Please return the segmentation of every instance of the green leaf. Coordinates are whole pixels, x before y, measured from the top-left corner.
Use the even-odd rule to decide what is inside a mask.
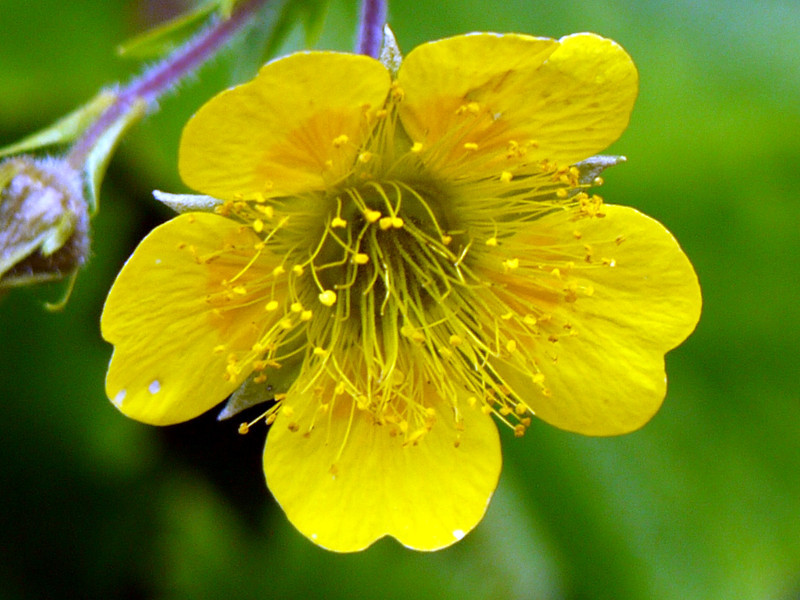
[[[109,91],[102,91],[86,104],[65,116],[46,128],[30,135],[15,143],[0,149],[0,157],[26,152],[53,145],[65,144],[75,140],[116,98],[116,94]]]

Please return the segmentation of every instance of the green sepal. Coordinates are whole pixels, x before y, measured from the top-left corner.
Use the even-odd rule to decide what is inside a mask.
[[[130,109],[126,111],[110,126],[104,132],[94,143],[83,164],[83,173],[86,189],[86,198],[90,215],[97,213],[100,188],[109,162],[117,146],[129,128],[145,115],[147,105],[144,100],[139,100]]]
[[[181,214],[188,212],[215,212],[216,208],[224,204],[224,201],[207,195],[183,194],[173,194],[154,189],[153,195],[156,199],[170,208],[177,213]]]
[[[286,394],[298,377],[303,360],[295,360],[278,368],[269,368],[264,371],[267,376],[267,381],[259,383],[255,381],[256,374],[251,374],[230,397],[218,415],[217,420],[226,420],[251,407],[275,399],[276,395]]]
[[[137,59],[150,59],[164,55],[172,51],[185,41],[187,37],[202,25],[204,19],[219,7],[223,15],[229,16],[233,0],[211,0],[186,13],[180,15],[124,42],[117,47],[117,54],[126,58]]]
[[[72,142],[89,126],[98,118],[100,114],[116,100],[116,93],[108,91],[102,91],[86,104],[65,116],[46,128],[32,134],[17,142],[0,149],[0,157],[23,153],[49,146],[66,144]]]

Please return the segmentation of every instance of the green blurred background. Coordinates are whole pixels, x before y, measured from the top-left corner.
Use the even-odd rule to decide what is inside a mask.
[[[606,201],[634,206],[662,221],[675,234],[696,266],[704,292],[705,310],[696,334],[667,357],[670,387],[663,409],[642,431],[617,439],[588,439],[535,423],[521,441],[504,431],[505,466],[498,491],[482,524],[460,544],[435,554],[414,553],[387,539],[358,555],[335,555],[314,547],[289,525],[264,486],[261,465],[263,430],[239,437],[235,423],[218,424],[212,414],[185,425],[156,429],[125,419],[104,398],[103,379],[111,348],[100,339],[98,321],[104,297],[119,267],[143,234],[170,215],[149,196],[153,188],[184,191],[175,168],[181,124],[210,96],[253,67],[238,50],[223,57],[161,102],[162,111],[136,127],[119,150],[104,184],[100,212],[94,223],[93,255],[66,310],[56,315],[42,311],[42,302],[59,298],[58,286],[14,290],[0,301],[0,598],[244,598],[709,599],[800,599],[800,395],[799,372],[800,213],[795,195],[800,187],[800,5],[795,1],[659,1],[395,0],[390,19],[403,50],[427,40],[475,30],[516,31],[556,37],[585,29],[616,39],[633,55],[641,74],[641,92],[629,130],[612,149],[630,160],[606,175]],[[0,146],[48,124],[114,81],[125,81],[139,66],[114,55],[116,45],[153,25],[173,8],[169,2],[107,0],[0,2]],[[332,1],[316,47],[346,50],[352,48],[356,2]],[[284,51],[302,45],[300,30],[288,37]]]

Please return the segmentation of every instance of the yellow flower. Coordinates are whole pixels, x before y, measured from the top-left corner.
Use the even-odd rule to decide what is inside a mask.
[[[610,157],[581,162],[615,141],[626,126],[637,92],[637,73],[629,56],[616,43],[588,33],[553,40],[520,35],[472,34],[425,44],[410,52],[395,75],[370,57],[326,52],[302,52],[268,63],[253,81],[220,94],[200,109],[183,131],[179,163],[181,174],[217,210],[183,214],[152,231],[125,265],[108,298],[102,320],[103,335],[116,346],[107,377],[107,394],[122,412],[144,422],[163,425],[188,420],[208,410],[242,385],[265,400],[280,392],[267,414],[272,425],[263,457],[267,484],[293,524],[317,544],[338,551],[357,551],[388,534],[411,548],[433,550],[458,541],[480,521],[498,481],[502,457],[493,416],[522,436],[533,415],[557,427],[590,435],[616,435],[640,428],[658,409],[665,394],[664,354],[685,339],[699,319],[700,291],[692,266],[670,233],[659,223],[630,208],[608,205],[587,190]]]

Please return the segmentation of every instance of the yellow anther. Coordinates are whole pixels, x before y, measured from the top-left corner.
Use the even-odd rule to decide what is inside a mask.
[[[423,148],[423,144],[420,142],[414,142],[412,145],[410,152],[414,153],[419,153],[421,152]]]
[[[568,197],[568,190],[565,188],[559,188],[556,192],[556,196],[561,199],[564,199]]]
[[[333,139],[333,145],[336,149],[341,147],[349,142],[349,138],[350,137],[345,134],[343,134]]]
[[[301,312],[300,316],[300,320],[304,322],[310,321],[314,313],[310,310],[305,310]]]
[[[338,216],[337,216],[332,219],[331,223],[331,227],[334,228],[343,228],[347,226],[347,221]]]
[[[302,311],[303,309],[303,305],[299,302],[295,302],[290,305],[290,310],[293,312],[298,313]]]
[[[551,274],[555,277],[560,279],[561,277],[561,272],[559,268],[556,267],[552,269]]]
[[[221,354],[225,352],[226,348],[225,344],[221,344],[214,347],[213,352],[215,354]]]
[[[282,412],[285,417],[290,418],[295,414],[295,412],[292,406],[287,406],[285,405],[280,408]]]
[[[527,412],[527,406],[521,403],[519,403],[515,406],[514,411],[516,414],[521,416]]]
[[[477,403],[477,398],[474,396],[470,396],[467,400],[467,402],[470,407],[474,407]]]
[[[331,290],[325,290],[318,295],[319,301],[324,305],[330,307],[334,305],[337,300],[337,296],[335,292]]]
[[[257,219],[252,223],[253,228],[256,233],[260,233],[263,231],[264,227],[264,223],[261,219]]]
[[[463,146],[465,150],[470,151],[474,151],[478,150],[478,144],[473,142],[468,142],[463,144]]]
[[[508,183],[512,181],[513,177],[513,174],[509,171],[502,171],[500,177],[500,181],[504,183]]]
[[[335,387],[334,392],[335,395],[340,395],[344,393],[345,389],[345,383],[344,381],[340,381]]]
[[[273,276],[277,277],[285,273],[285,268],[281,265],[279,265],[274,268],[272,272]]]
[[[363,265],[368,263],[370,259],[368,255],[364,253],[356,253],[353,258],[353,260],[356,264]]]
[[[374,223],[381,219],[382,214],[378,211],[369,209],[364,210],[364,217],[366,221],[370,223]]]
[[[487,239],[485,243],[487,246],[494,247],[498,246],[498,242],[497,238],[493,236],[492,238]]]
[[[521,424],[517,424],[514,428],[514,433],[515,437],[521,437],[525,434],[526,430],[526,429],[525,425]]]
[[[244,422],[240,424],[238,428],[238,432],[240,435],[244,435],[248,433],[250,429],[248,423]]]
[[[272,312],[278,309],[279,305],[279,303],[275,300],[271,300],[266,304],[265,309],[266,311],[271,312]]]
[[[503,321],[504,320],[509,320],[513,318],[514,317],[514,313],[511,311],[509,311],[500,316]]]
[[[279,325],[282,329],[286,330],[291,329],[294,325],[291,320],[287,317],[282,319],[279,323]]]
[[[358,160],[360,163],[365,164],[369,162],[373,159],[374,155],[373,153],[366,151],[362,152],[358,155]]]
[[[387,230],[393,227],[393,217],[388,217],[388,216],[379,219],[378,223],[381,230]]]
[[[534,326],[537,324],[537,320],[534,316],[529,314],[530,315],[526,315],[523,319],[523,323],[528,326]]]
[[[442,242],[445,246],[449,245],[452,241],[452,236],[448,235],[443,235],[441,240]]]
[[[304,271],[304,267],[301,265],[294,265],[292,268],[293,273],[297,276],[299,276],[303,275]]]
[[[478,114],[480,110],[480,106],[478,102],[469,102],[469,103],[462,105],[457,109],[456,114],[464,114],[468,112],[473,115]]]
[[[508,260],[503,261],[503,269],[507,272],[517,269],[519,266],[519,258],[506,259]]]
[[[506,349],[509,353],[513,353],[515,352],[517,348],[517,344],[515,340],[509,340],[506,344]]]
[[[452,346],[456,347],[462,344],[463,343],[463,339],[459,336],[455,334],[454,334],[449,337],[449,342]]]
[[[328,355],[328,351],[321,347],[317,346],[312,351],[313,355],[320,357],[325,357]]]
[[[241,295],[246,295],[247,291],[245,286],[240,285],[233,288],[234,293]]]
[[[392,217],[391,220],[391,226],[396,229],[400,229],[404,226],[404,222],[402,218],[396,217]]]

